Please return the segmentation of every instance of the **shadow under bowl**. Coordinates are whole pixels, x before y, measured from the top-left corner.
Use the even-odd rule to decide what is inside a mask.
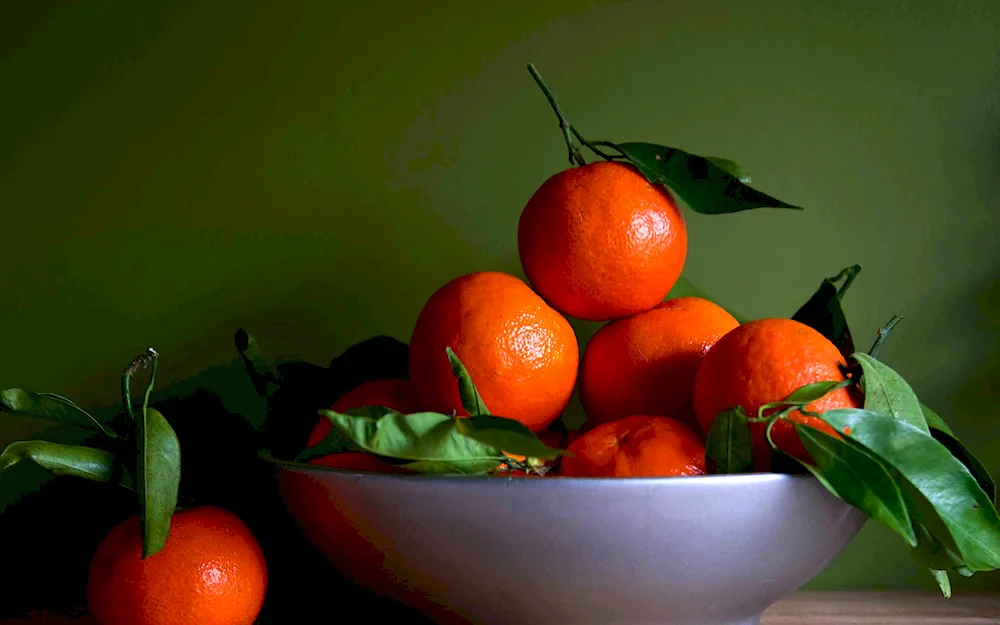
[[[854,537],[867,517],[828,492],[813,477],[772,474],[670,478],[538,478],[399,476],[359,473],[323,467],[278,465],[278,479],[283,501],[307,538],[342,574],[377,594],[388,596],[445,625],[468,623],[488,625],[567,624],[756,625],[765,609],[817,576]]]

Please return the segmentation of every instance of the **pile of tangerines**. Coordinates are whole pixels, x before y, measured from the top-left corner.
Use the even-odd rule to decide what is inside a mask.
[[[521,422],[551,447],[568,448],[569,453],[548,465],[545,475],[588,477],[691,476],[707,473],[705,439],[716,415],[740,405],[750,415],[811,382],[845,380],[845,360],[835,345],[815,329],[792,319],[772,318],[741,323],[718,304],[695,296],[665,299],[681,275],[689,245],[684,218],[668,188],[652,183],[628,162],[604,161],[572,167],[545,180],[523,208],[518,229],[519,256],[528,282],[503,272],[475,272],[453,279],[431,295],[418,316],[409,345],[408,379],[381,379],[361,385],[341,397],[330,410],[341,413],[364,406],[383,406],[406,415],[425,411],[466,415],[445,349],[450,347],[464,364],[491,413]],[[832,434],[832,429],[821,419],[794,412],[774,424],[770,438],[779,450],[807,461],[808,455],[790,421],[804,422]],[[366,471],[406,474],[407,470],[369,453],[349,451],[311,460],[312,464]],[[808,406],[809,413],[864,404],[853,387],[839,389]],[[772,455],[762,423],[752,423],[754,470],[769,471]],[[587,420],[581,432],[555,427],[577,388]],[[604,323],[582,352],[568,318]],[[321,417],[307,445],[318,444],[329,432],[331,424]]]

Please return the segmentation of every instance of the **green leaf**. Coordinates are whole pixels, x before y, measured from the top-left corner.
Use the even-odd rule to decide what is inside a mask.
[[[25,460],[33,462],[57,476],[73,476],[99,482],[108,482],[115,478],[116,470],[114,455],[106,451],[84,446],[61,444],[39,440],[12,442],[0,454],[0,474],[14,465]]]
[[[463,408],[467,412],[472,416],[483,415],[490,415],[490,413],[477,389],[474,384],[468,371],[462,362],[450,347],[446,347],[446,351],[453,373],[457,379],[458,386]]]
[[[952,593],[950,580],[948,576],[947,571],[930,569],[931,574],[941,590],[942,593],[945,598],[951,598]]]
[[[926,423],[933,430],[938,430],[954,438],[954,434],[942,417],[925,405],[921,403],[921,410]]]
[[[113,432],[106,428],[93,416],[67,398],[51,393],[37,393],[18,388],[12,388],[0,391],[0,411],[20,416],[44,419],[80,427],[100,432],[112,438],[118,438]]]
[[[492,448],[499,449],[508,454],[518,455],[545,460],[553,460],[566,453],[565,450],[551,448],[544,443],[528,428],[517,420],[487,415],[478,415],[459,419],[455,423],[456,429],[462,434]]]
[[[752,184],[752,177],[739,165],[731,160],[719,157],[704,157],[709,161],[716,166],[722,169],[737,179],[744,184],[748,185]]]
[[[768,405],[770,406],[789,405],[808,405],[822,398],[828,394],[840,388],[848,386],[852,383],[849,379],[844,381],[820,381],[807,384],[799,388],[789,395],[783,401]]]
[[[464,474],[483,474],[495,468],[505,460],[501,449],[480,442],[460,432],[456,423],[462,418],[429,412],[405,415],[385,408],[371,408],[366,416],[362,414],[342,414],[327,410],[320,412],[331,421],[333,429],[337,429],[359,449],[388,458],[416,463],[413,468],[423,473]]]
[[[836,276],[824,279],[817,290],[805,304],[793,315],[792,319],[809,326],[818,331],[836,345],[846,360],[854,351],[854,342],[841,304],[843,297],[853,281],[863,268],[859,265],[854,265],[843,270]],[[843,284],[838,287],[837,283],[842,280]]]
[[[919,401],[913,390],[901,376],[888,366],[863,353],[856,353],[851,357],[860,364],[862,369],[861,386],[865,396],[864,410],[891,415],[926,432],[930,432]]]
[[[162,414],[149,406],[149,400],[155,381],[158,353],[150,348],[135,358],[122,373],[122,397],[126,413],[136,424],[138,490],[142,538],[142,557],[147,558],[162,549],[169,535],[172,517],[177,504],[180,476],[180,446],[175,432]],[[131,380],[139,368],[151,367],[150,376],[144,391],[140,410],[137,415],[133,408],[131,396]]]
[[[880,522],[901,536],[912,546],[917,546],[917,541],[906,504],[901,491],[890,471],[880,460],[861,446],[844,439],[838,439],[807,425],[793,422],[797,434],[813,460],[814,466],[803,463],[808,468],[815,469],[812,473],[821,475],[832,492],[873,519]]]
[[[279,385],[281,381],[281,376],[275,364],[263,356],[255,339],[245,330],[241,328],[235,333],[235,341],[237,350],[244,364],[246,370],[258,394],[263,397],[269,396],[273,390],[270,385]]]
[[[651,183],[664,185],[681,198],[692,210],[704,214],[722,214],[767,207],[802,210],[801,208],[784,202],[746,185],[712,160],[674,148],[647,143],[634,142],[632,143],[610,144],[624,155]]]
[[[931,428],[930,432],[933,437],[950,451],[954,457],[962,463],[970,472],[993,503],[996,504],[996,485],[985,466],[952,434],[937,429]]]
[[[742,408],[738,407],[719,413],[713,421],[706,439],[706,460],[713,465],[712,472],[718,474],[736,474],[748,472],[752,464],[752,437],[748,418]]]
[[[142,483],[144,484],[142,514],[143,534],[144,538],[143,558],[157,553],[165,544],[170,531],[171,520],[177,503],[180,475],[180,447],[176,434],[163,415],[153,408],[148,408],[146,412],[145,439],[143,458]]]
[[[847,437],[863,446],[897,471],[904,480],[930,503],[943,525],[942,529],[934,528],[931,519],[918,512],[918,516],[929,528],[933,536],[944,544],[951,542],[941,529],[949,532],[959,555],[969,569],[976,571],[1000,569],[1000,516],[990,499],[969,471],[946,447],[922,430],[904,421],[885,415],[857,409],[838,409],[824,412],[822,418],[839,432],[848,431]]]

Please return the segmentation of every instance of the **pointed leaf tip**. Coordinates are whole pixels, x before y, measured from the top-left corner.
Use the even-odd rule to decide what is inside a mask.
[[[456,378],[463,409],[472,416],[485,415],[491,415],[474,383],[466,367],[449,345],[445,350],[453,372]]]

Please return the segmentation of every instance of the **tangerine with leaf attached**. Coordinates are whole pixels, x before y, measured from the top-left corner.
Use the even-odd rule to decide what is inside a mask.
[[[771,318],[751,321],[732,330],[714,344],[703,360],[695,381],[693,400],[695,412],[701,428],[706,435],[719,412],[741,406],[749,417],[757,417],[759,409],[768,404],[779,402],[804,385],[822,381],[845,381],[846,361],[835,345],[812,327],[791,319]],[[834,437],[839,435],[822,419],[794,410],[787,416],[788,420],[779,420],[772,426],[772,439],[778,449],[803,461],[809,461],[810,457],[789,420],[806,424]],[[831,409],[860,407],[862,403],[856,392],[841,387],[807,406],[807,411],[819,413]],[[770,471],[772,462],[772,452],[766,438],[766,423],[751,423],[754,470]],[[764,416],[774,413],[775,408],[765,410]]]
[[[88,608],[92,616],[103,625],[252,625],[261,611],[267,588],[267,569],[263,553],[257,541],[243,521],[227,510],[210,506],[178,510],[173,516],[168,540],[162,550],[146,558],[142,558],[142,536],[139,516],[130,517],[112,529],[99,545],[92,559],[88,580]]]
[[[518,246],[521,263],[529,281],[548,303],[564,314],[583,320],[604,321],[650,310],[665,298],[680,276],[687,255],[687,233],[684,219],[668,189],[651,184],[633,165],[609,161],[588,164],[564,170],[547,179],[535,192],[521,213],[518,230]]]

